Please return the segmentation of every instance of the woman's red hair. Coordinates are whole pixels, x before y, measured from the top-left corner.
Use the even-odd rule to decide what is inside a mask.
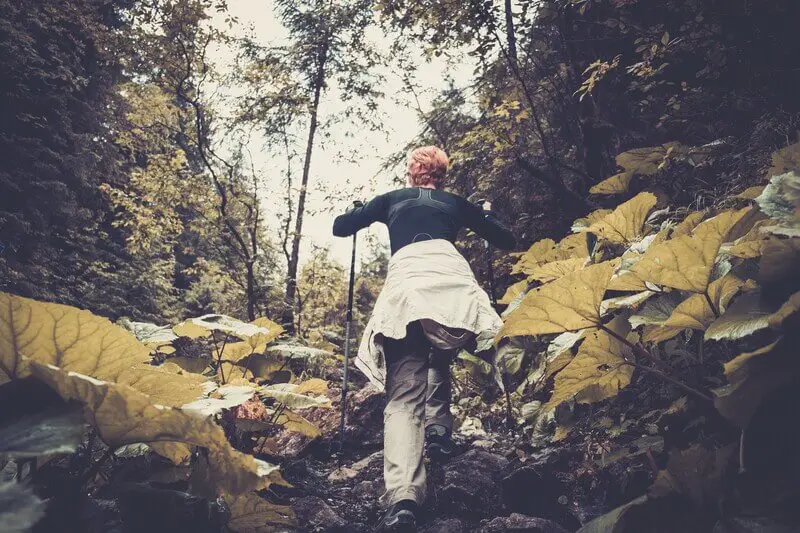
[[[408,159],[408,181],[409,185],[416,187],[431,185],[437,188],[441,186],[444,182],[445,174],[449,164],[449,159],[446,153],[441,149],[435,146],[426,146],[415,149],[411,152]]]

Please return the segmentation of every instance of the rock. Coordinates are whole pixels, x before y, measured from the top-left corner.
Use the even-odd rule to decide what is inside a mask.
[[[536,533],[570,533],[556,523],[545,519],[532,517],[516,513],[514,513],[507,517],[500,517],[493,519],[477,530],[480,533],[501,533],[505,532]]]
[[[351,468],[345,467],[341,467],[331,472],[328,476],[328,480],[332,482],[336,483],[352,479],[358,476],[358,471]]]
[[[370,384],[350,395],[348,402],[348,415],[347,438],[353,442],[357,442],[361,445],[381,445],[383,440],[383,413],[385,405],[385,395]]]
[[[367,481],[365,480],[355,485],[352,490],[355,496],[361,499],[377,499],[380,495],[380,489],[381,481]]]
[[[474,447],[485,449],[490,449],[494,447],[495,443],[493,441],[482,439],[478,439],[470,444]]]
[[[464,533],[467,531],[462,521],[455,518],[437,520],[433,522],[426,527],[420,530],[420,533]]]
[[[512,512],[558,520],[560,523],[565,506],[558,504],[558,498],[565,494],[566,490],[559,481],[551,476],[541,476],[537,470],[530,466],[522,466],[503,479],[501,483],[504,503]]]
[[[314,496],[307,496],[293,501],[291,505],[301,526],[303,531],[318,533],[334,533],[346,531],[347,522],[334,512],[329,505],[319,498]]]
[[[459,516],[482,517],[495,516],[501,512],[503,505],[499,483],[504,468],[508,465],[508,461],[503,457],[480,449],[472,449],[444,466],[444,476],[442,488],[439,492],[439,507],[447,513]]]
[[[379,459],[382,460],[383,456],[383,451],[378,451],[362,459],[357,462],[352,464],[350,468],[354,470],[359,473],[366,469],[367,467],[371,466],[373,462]]]

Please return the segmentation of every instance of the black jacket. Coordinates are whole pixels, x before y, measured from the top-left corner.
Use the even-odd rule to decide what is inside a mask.
[[[388,225],[392,255],[410,243],[422,240],[445,239],[454,243],[460,228],[469,228],[498,248],[509,250],[515,247],[515,238],[509,229],[492,213],[456,195],[442,191],[415,187],[396,190],[376,197],[366,204],[336,218],[333,225],[333,235],[338,236],[349,236],[375,222],[381,222]]]

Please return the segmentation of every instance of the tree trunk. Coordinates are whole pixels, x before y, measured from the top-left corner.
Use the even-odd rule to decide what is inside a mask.
[[[247,269],[246,291],[247,299],[247,308],[248,318],[251,322],[256,319],[256,305],[254,265],[254,261],[247,261],[246,267]]]
[[[513,63],[512,68],[517,69],[519,65],[518,58],[516,40],[513,19],[512,9],[512,4],[511,0],[505,0],[505,17],[506,27],[507,43],[509,60]]]
[[[291,254],[288,265],[285,299],[286,309],[282,321],[285,328],[291,335],[295,332],[294,321],[296,310],[297,273],[299,258],[299,249],[301,242],[301,235],[311,162],[315,135],[318,124],[318,111],[319,103],[324,84],[325,73],[324,69],[327,56],[327,48],[322,49],[314,81],[314,96],[313,105],[310,111],[310,124],[308,134],[301,185],[298,201],[294,233],[292,237],[292,243]]]

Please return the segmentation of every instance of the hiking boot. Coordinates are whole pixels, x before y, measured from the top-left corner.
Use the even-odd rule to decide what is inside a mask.
[[[384,517],[382,525],[382,531],[386,531],[408,533],[412,533],[416,531],[417,517],[419,513],[419,506],[414,500],[405,499],[393,504]]]
[[[457,454],[459,450],[458,446],[453,440],[451,436],[451,430],[442,425],[437,424],[433,424],[425,428],[426,451],[428,455],[432,460],[441,462],[449,459]]]

